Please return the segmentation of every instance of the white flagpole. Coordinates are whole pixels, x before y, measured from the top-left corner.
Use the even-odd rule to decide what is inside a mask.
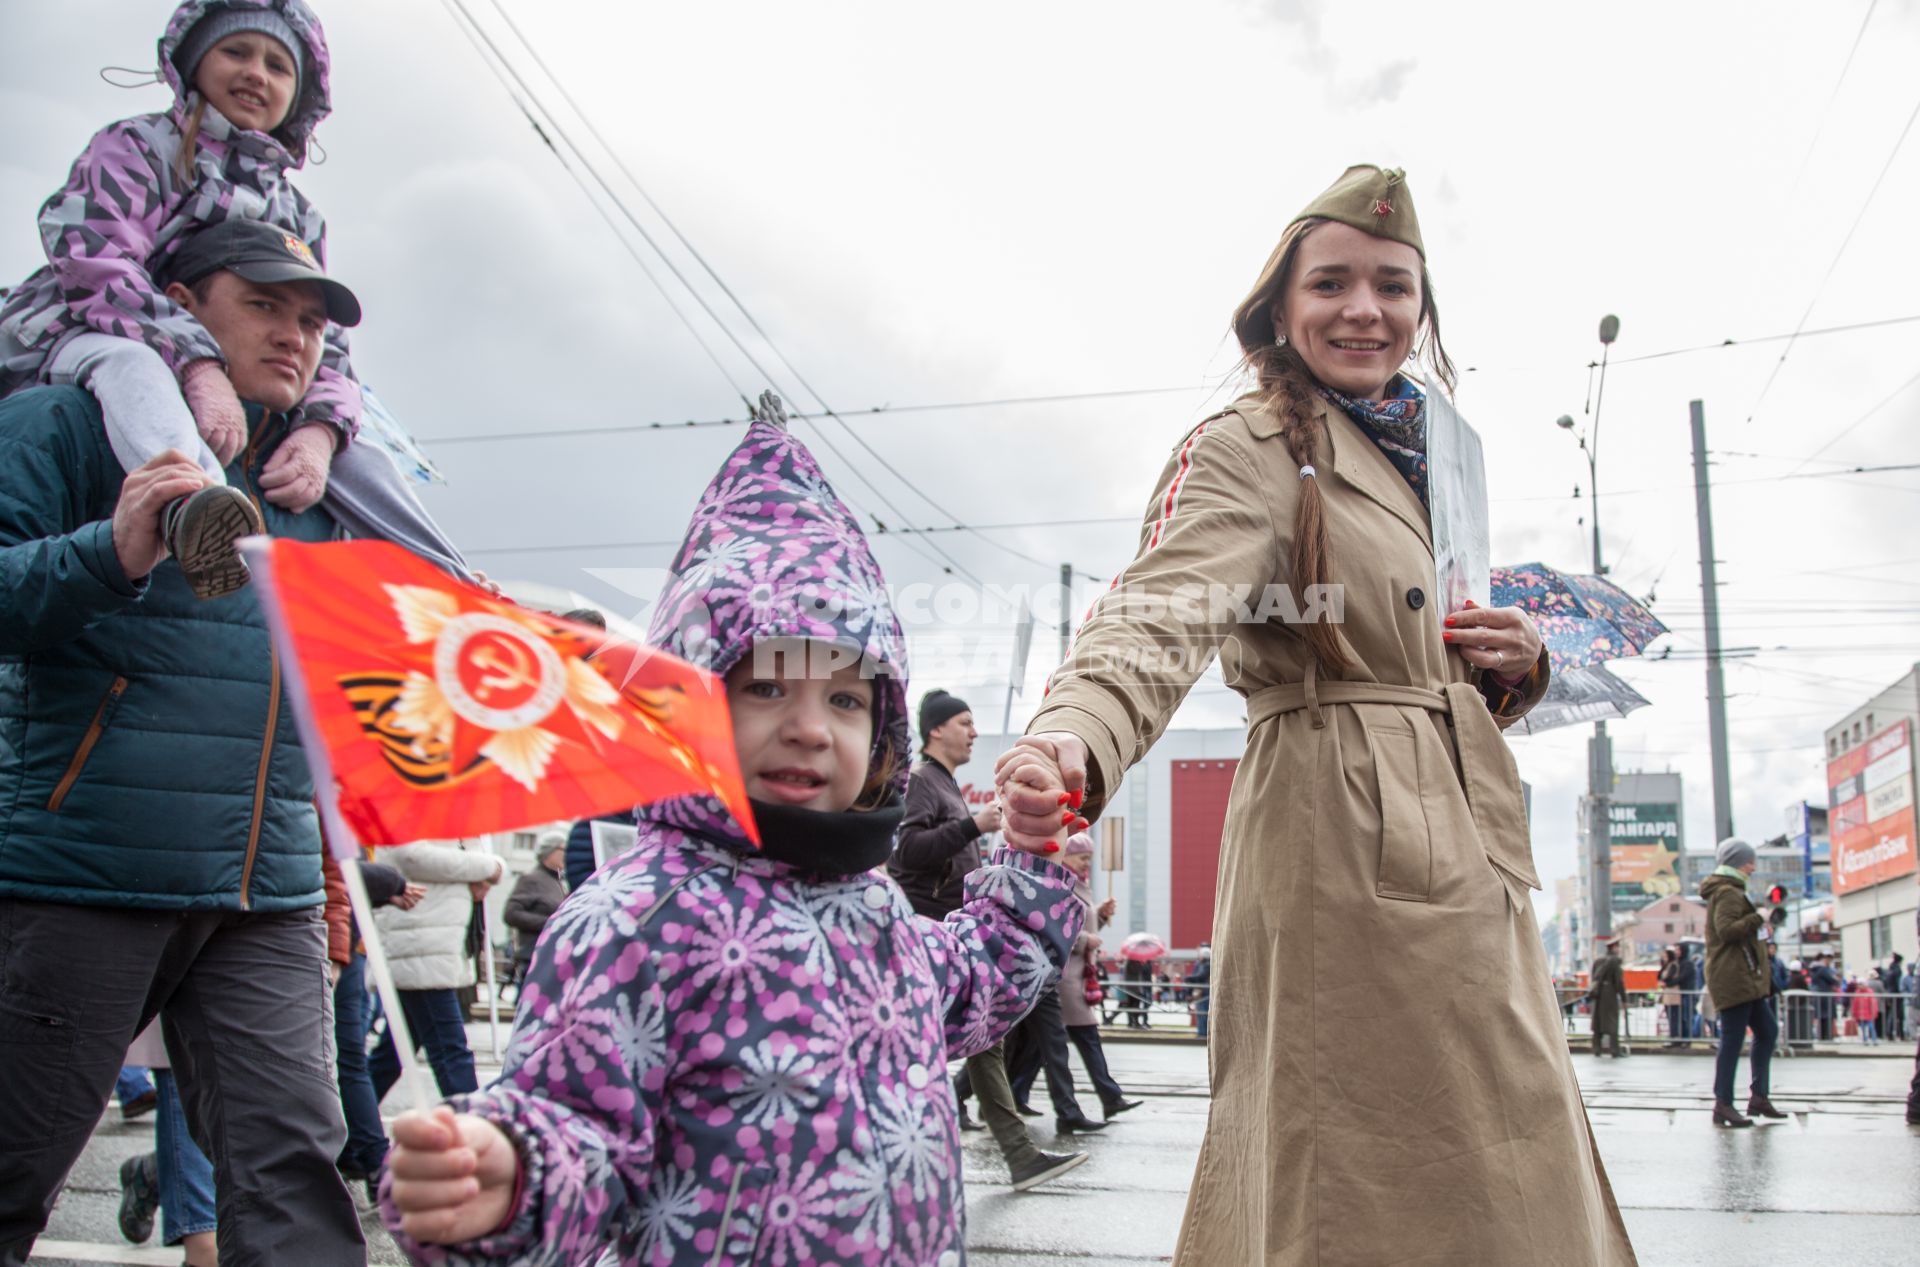
[[[425,1080],[374,917],[372,904],[358,865],[362,847],[338,809],[336,785],[326,744],[309,712],[304,675],[288,625],[282,613],[271,563],[271,538],[259,536],[243,539],[240,550],[253,578],[281,666],[283,681],[314,781],[317,806],[340,868],[381,999],[409,1098],[420,1112],[429,1113],[435,1102]]]
[[[496,1063],[500,1061],[498,989],[491,924],[484,896],[479,902],[483,941],[483,956],[489,996],[490,1046],[492,1058]]]

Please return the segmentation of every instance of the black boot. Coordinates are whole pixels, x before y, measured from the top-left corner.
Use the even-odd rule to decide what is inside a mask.
[[[1109,1120],[1121,1114],[1141,1106],[1144,1101],[1121,1099],[1103,1106],[1103,1115]]]
[[[1085,1153],[1053,1154],[1038,1150],[1031,1160],[1012,1168],[1012,1187],[1015,1192],[1028,1190],[1084,1163],[1089,1155]]]
[[[1767,1096],[1755,1093],[1749,1097],[1745,1112],[1750,1116],[1781,1120],[1787,1119],[1790,1115],[1775,1108]]]
[[[1056,1117],[1056,1134],[1063,1135],[1075,1133],[1092,1133],[1104,1130],[1107,1123],[1093,1121],[1082,1114],[1073,1118]]]
[[[1751,1119],[1743,1116],[1728,1102],[1716,1102],[1712,1112],[1713,1125],[1721,1127],[1738,1128],[1752,1127],[1753,1123]]]
[[[118,1213],[118,1227],[125,1239],[134,1244],[144,1243],[153,1233],[154,1217],[160,1204],[156,1155],[148,1152],[122,1162],[119,1173],[122,1197]]]
[[[180,567],[195,595],[203,599],[219,598],[247,585],[250,576],[236,549],[240,538],[266,532],[261,514],[246,493],[227,485],[210,485],[169,504],[162,513],[161,528],[164,543]]]

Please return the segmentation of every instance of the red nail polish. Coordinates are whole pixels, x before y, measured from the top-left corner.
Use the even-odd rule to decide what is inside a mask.
[[[1063,826],[1069,825],[1074,822],[1076,815],[1070,810],[1063,813],[1061,820]]]
[[[1455,640],[1455,635],[1451,632],[1443,632],[1443,641],[1450,643]]]
[[[1074,823],[1074,830],[1077,832],[1084,832],[1090,825],[1089,821],[1083,818],[1077,818]]]
[[[1451,628],[1457,624],[1457,618],[1453,616],[1447,616],[1443,622],[1444,626]]]
[[[1051,854],[1059,852],[1060,846],[1053,842],[1049,841],[1045,846],[1045,852]]]
[[[1084,803],[1084,792],[1081,790],[1075,790],[1071,795],[1070,803],[1074,809],[1078,809],[1082,807]]]
[[[1071,800],[1070,794],[1063,792],[1059,794],[1057,805],[1061,806],[1065,806],[1069,804]]]

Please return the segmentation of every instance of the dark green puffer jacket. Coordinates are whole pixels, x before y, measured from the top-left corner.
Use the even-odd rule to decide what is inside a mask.
[[[113,550],[110,521],[124,475],[108,444],[97,404],[78,388],[24,390],[0,402],[0,897],[79,904],[164,909],[290,910],[322,903],[320,848],[309,770],[283,696],[280,673],[252,587],[217,600],[197,600],[171,559],[139,583],[128,582]],[[260,498],[257,475],[283,433],[284,421],[249,407],[254,440],[227,470],[228,482],[253,494],[273,536],[321,542],[339,534],[322,509],[292,515]]]
[[[1768,996],[1771,992],[1770,951],[1756,936],[1764,921],[1748,897],[1746,880],[1712,873],[1701,884],[1700,891],[1707,904],[1705,983],[1715,1007],[1722,1010]]]

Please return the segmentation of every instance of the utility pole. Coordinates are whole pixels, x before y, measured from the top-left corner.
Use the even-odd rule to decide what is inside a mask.
[[[1716,567],[1711,521],[1710,492],[1703,401],[1690,401],[1690,415],[1707,659],[1707,681],[1715,831],[1716,843],[1733,835],[1725,698],[1717,594]]]
[[[1589,791],[1583,802],[1586,818],[1588,908],[1590,915],[1587,943],[1594,948],[1613,933],[1610,814],[1615,776],[1606,722],[1597,719],[1589,745]],[[1617,338],[1620,323],[1618,317],[1610,314],[1602,319],[1598,331],[1603,350],[1591,429],[1578,439],[1589,463],[1590,478],[1588,486],[1592,535],[1592,569],[1594,576],[1605,576],[1599,521],[1597,478],[1597,444],[1607,366],[1611,345]],[[1574,419],[1564,416],[1556,424],[1572,433]]]

